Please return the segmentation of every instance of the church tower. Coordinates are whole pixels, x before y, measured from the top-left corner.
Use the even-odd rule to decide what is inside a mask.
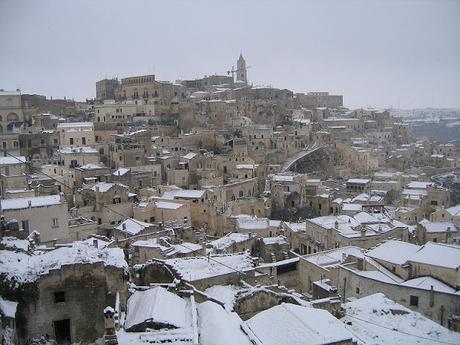
[[[247,71],[245,59],[243,57],[241,52],[239,58],[237,62],[236,78],[236,82],[241,82],[245,84],[247,84]]]

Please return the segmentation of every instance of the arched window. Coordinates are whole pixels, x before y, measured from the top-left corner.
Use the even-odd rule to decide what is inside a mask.
[[[13,113],[9,113],[7,116],[7,121],[19,121],[19,116],[15,113],[11,112]]]
[[[244,196],[244,192],[242,191],[243,190],[239,191],[239,196],[240,198]]]

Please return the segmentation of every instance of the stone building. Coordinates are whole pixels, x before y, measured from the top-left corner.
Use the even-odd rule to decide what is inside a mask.
[[[0,92],[0,132],[5,132],[14,130],[15,128],[19,128],[23,125],[25,120],[24,117],[23,107],[21,99],[21,93],[19,89],[15,91],[6,91],[2,89]]]
[[[0,265],[0,273],[4,279],[0,294],[18,302],[16,317],[17,336],[19,345],[27,344],[34,339],[45,337],[58,343],[77,343],[88,344],[103,336],[104,332],[103,310],[108,306],[119,306],[118,313],[124,310],[127,296],[127,267],[122,249],[99,249],[83,242],[76,242],[70,246],[58,248],[44,252],[31,254],[2,250],[1,255],[3,259]]]
[[[56,126],[60,136],[60,145],[66,147],[71,147],[90,146],[94,145],[95,141],[94,130],[94,126],[92,122],[70,122],[68,123],[60,123]]]
[[[115,92],[119,85],[118,79],[117,78],[107,79],[107,78],[96,82],[96,99],[97,101],[101,101],[115,99]]]
[[[43,196],[1,200],[0,207],[2,214],[6,220],[10,220],[14,219],[18,221],[20,227],[27,235],[33,231],[39,231],[41,243],[49,245],[55,243],[65,243],[69,242],[69,229],[68,227],[69,217],[67,209],[67,204],[63,195],[52,195],[50,196]]]

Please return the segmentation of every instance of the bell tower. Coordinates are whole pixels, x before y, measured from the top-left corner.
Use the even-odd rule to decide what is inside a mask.
[[[241,83],[247,84],[247,73],[246,62],[242,55],[242,53],[240,53],[240,55],[237,61],[236,80],[236,82],[243,82]]]

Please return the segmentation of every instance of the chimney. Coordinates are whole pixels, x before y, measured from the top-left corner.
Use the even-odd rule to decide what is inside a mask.
[[[337,220],[336,220],[334,224],[335,229],[338,229],[339,228],[339,224]]]
[[[97,239],[93,239],[93,246],[96,248],[98,248],[98,240]]]
[[[32,205],[32,201],[30,200],[28,200],[28,206],[30,209]]]
[[[122,226],[123,230],[126,230],[126,223],[123,223]]]

